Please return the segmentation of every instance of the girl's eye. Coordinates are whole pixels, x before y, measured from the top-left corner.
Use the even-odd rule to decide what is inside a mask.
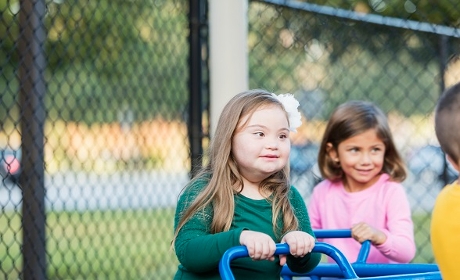
[[[283,135],[280,135],[280,138],[284,139],[289,137],[285,134],[281,134]]]
[[[265,136],[264,135],[264,133],[262,132],[256,132],[255,134],[261,137]]]
[[[353,152],[358,152],[358,148],[351,148],[350,151]]]

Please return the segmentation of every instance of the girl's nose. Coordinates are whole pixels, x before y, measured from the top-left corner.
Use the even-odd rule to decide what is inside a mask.
[[[362,157],[361,158],[362,163],[367,164],[371,162],[371,157],[369,153],[363,153]]]
[[[270,139],[272,140],[268,140],[266,144],[267,149],[277,149],[279,144],[278,141],[278,139]]]

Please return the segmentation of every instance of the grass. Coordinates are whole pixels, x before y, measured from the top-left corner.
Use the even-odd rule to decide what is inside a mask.
[[[177,267],[177,260],[169,245],[172,235],[174,209],[157,209],[155,210],[123,210],[83,212],[52,212],[47,214],[47,251],[48,279],[172,279]],[[21,219],[20,213],[14,212],[3,212],[0,217],[0,278],[9,279],[19,279],[22,265],[20,247],[22,242]],[[428,234],[430,218],[428,214],[417,214],[413,217],[415,226],[418,251],[414,262],[421,263],[433,262],[433,258]]]
[[[414,213],[412,217],[414,224],[415,239],[417,247],[416,255],[413,261],[415,263],[434,263],[434,258],[431,245],[429,232],[430,234],[431,213]]]
[[[69,212],[49,213],[47,217],[47,251],[48,279],[171,279],[177,267],[175,255],[170,249],[170,242],[172,235],[174,209],[169,209],[150,210],[77,212]],[[9,279],[19,279],[19,273],[22,267],[20,249],[22,239],[21,235],[20,214],[10,212],[0,215],[0,230],[2,237],[0,244],[0,278]]]

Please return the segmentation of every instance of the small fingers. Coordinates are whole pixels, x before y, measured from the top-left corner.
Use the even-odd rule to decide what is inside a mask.
[[[309,236],[309,245],[308,249],[309,247],[308,253],[311,253],[315,245],[316,241],[314,237],[310,235]]]
[[[305,243],[304,254],[301,256],[307,255],[305,254],[311,253],[315,245],[315,240],[312,235],[308,235],[306,240]]]
[[[295,239],[295,235],[292,239],[291,237],[288,243],[290,251],[290,254],[294,256],[297,256],[298,246],[299,248],[298,244],[299,245],[296,238]]]
[[[352,228],[351,230],[352,234],[352,238],[361,243],[364,241],[369,234],[369,228],[367,224],[360,222],[362,223],[355,224]]]
[[[311,252],[315,244],[315,239],[310,235],[304,232],[299,231],[297,232],[293,232],[288,235],[286,235],[285,241],[289,246],[291,255],[297,257],[302,257]]]
[[[267,259],[268,260],[274,260],[274,254],[276,249],[276,245],[274,241],[266,234],[258,232],[246,230],[241,233],[240,238],[240,244],[246,246],[250,258],[257,260]]]
[[[267,240],[263,241],[257,242],[254,242],[254,246],[248,247],[248,252],[250,257],[254,260],[270,260],[274,259],[274,253],[276,249],[276,246],[274,242],[271,242]]]
[[[274,242],[270,242],[271,240],[267,242],[263,242],[261,248],[262,246],[258,259],[263,260],[267,260],[273,257],[276,249],[276,246]]]
[[[280,266],[284,266],[286,263],[286,255],[280,255],[279,258],[280,262]]]

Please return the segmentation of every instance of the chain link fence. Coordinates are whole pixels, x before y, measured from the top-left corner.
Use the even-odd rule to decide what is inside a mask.
[[[3,172],[0,183],[0,279],[162,279],[170,277],[176,271],[177,261],[170,247],[173,228],[173,216],[177,195],[188,180],[190,165],[187,125],[189,68],[188,58],[189,2],[184,0],[128,1],[111,0],[91,1],[28,1],[0,0],[0,145]]]
[[[293,184],[301,190],[307,202],[312,188],[320,180],[316,162],[319,143],[329,115],[336,106],[348,100],[357,99],[373,101],[387,113],[396,143],[407,164],[409,175],[404,183],[412,206],[418,252],[414,262],[434,262],[429,237],[430,217],[435,198],[442,187],[456,178],[456,172],[447,163],[434,135],[433,112],[436,101],[444,88],[460,80],[460,24],[458,20],[460,13],[460,4],[456,1],[400,1],[285,1],[251,1],[249,12],[249,35],[250,87],[262,87],[278,93],[291,92],[300,100],[301,110],[305,118],[302,126],[294,136],[291,154],[291,168]]]
[[[206,126],[192,113],[189,82],[198,84],[206,78],[199,75],[189,81],[190,60],[189,5],[198,4],[206,11],[204,1],[166,0],[114,1],[2,0],[0,4],[0,138],[1,160],[0,205],[0,279],[155,279],[172,278],[178,263],[170,247],[175,203],[179,192],[189,179],[192,158],[197,152],[191,146],[190,126],[202,128],[200,137],[206,138]],[[440,1],[438,5],[423,8],[407,1],[399,7],[385,6],[386,1],[329,1],[307,2],[294,1],[249,1],[249,33],[250,87],[295,94],[301,103],[305,124],[293,138],[292,174],[294,183],[308,200],[311,189],[318,179],[315,174],[316,148],[329,113],[337,105],[349,99],[363,99],[375,101],[388,113],[397,143],[408,163],[411,174],[405,183],[412,203],[417,236],[418,252],[416,262],[433,262],[429,241],[429,217],[436,193],[452,176],[437,145],[432,128],[432,110],[441,90],[460,77],[456,56],[459,52],[459,22],[460,5],[453,0]],[[206,37],[206,24],[202,23],[199,32]],[[205,104],[209,97],[200,96]],[[207,108],[198,103],[200,111]]]

